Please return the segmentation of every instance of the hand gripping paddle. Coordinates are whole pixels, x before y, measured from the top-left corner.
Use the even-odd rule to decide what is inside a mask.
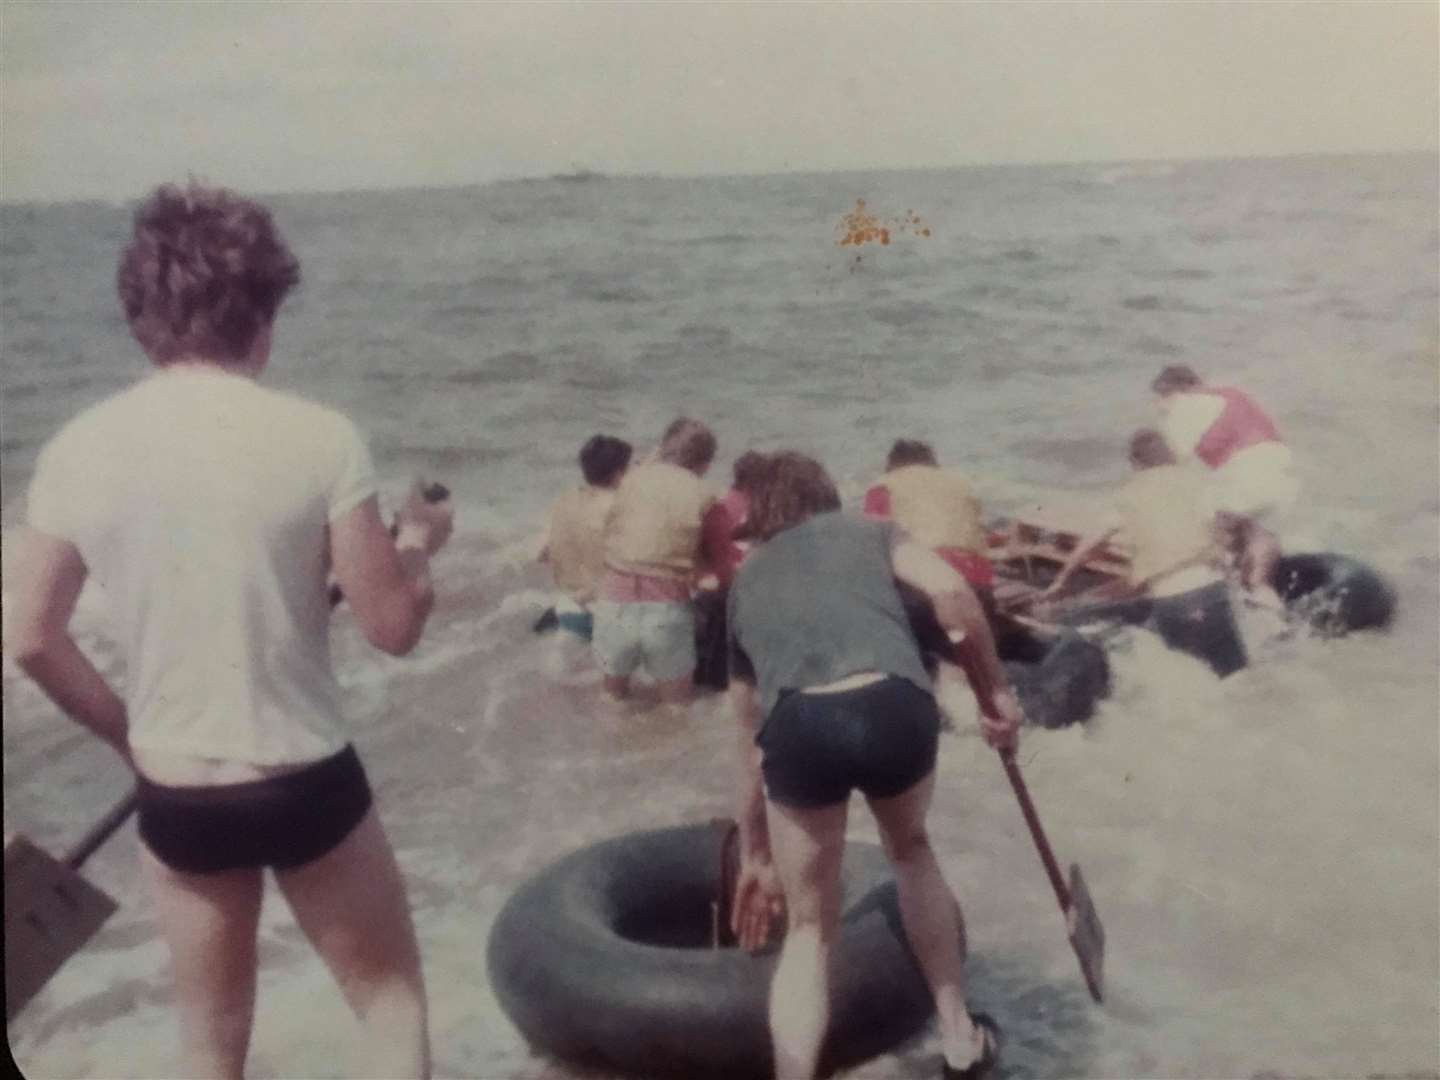
[[[1012,751],[1002,751],[1000,756],[1066,921],[1068,935],[1091,995],[1097,1003],[1103,1001],[1103,984],[1104,930],[1077,864],[1071,864],[1068,889],[1042,827]]]

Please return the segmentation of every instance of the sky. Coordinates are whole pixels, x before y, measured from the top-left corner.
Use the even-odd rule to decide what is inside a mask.
[[[907,3],[242,3],[0,2],[0,200],[129,199],[164,181],[195,176],[253,193],[466,184],[573,170],[680,175],[960,166],[993,163],[1132,160],[1436,150],[1440,136],[1440,3],[1435,0],[1194,0]]]

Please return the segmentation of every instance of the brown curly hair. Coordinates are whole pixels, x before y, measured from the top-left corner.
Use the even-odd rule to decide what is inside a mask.
[[[751,500],[748,518],[744,530],[747,536],[763,541],[818,514],[841,509],[841,502],[836,487],[824,468],[818,461],[796,451],[781,451],[768,456],[765,468],[749,488]]]
[[[120,301],[134,337],[154,362],[162,365],[188,355],[223,364],[245,361],[260,333],[269,326],[285,297],[300,279],[299,263],[279,233],[267,208],[225,189],[205,186],[192,181],[184,187],[167,184],[156,189],[135,211],[132,238],[120,255],[116,278]]]

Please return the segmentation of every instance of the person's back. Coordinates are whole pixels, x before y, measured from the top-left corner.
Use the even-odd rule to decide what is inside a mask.
[[[1132,548],[1130,579],[1133,585],[1144,586],[1151,596],[1173,595],[1217,581],[1222,577],[1209,561],[1212,519],[1206,498],[1206,476],[1195,467],[1177,464],[1151,466],[1133,473],[1125,482],[1117,500],[1123,523],[1121,534]]]
[[[578,604],[587,606],[594,601],[605,566],[605,527],[616,498],[616,490],[585,484],[563,493],[552,508],[548,536],[548,557],[556,588]]]
[[[884,474],[880,482],[889,491],[891,517],[914,539],[930,548],[957,548],[979,553],[986,551],[985,533],[980,517],[980,505],[967,478],[957,469],[918,464],[904,466]]]
[[[337,686],[329,663],[325,552],[327,524],[374,492],[368,454],[350,422],[338,413],[210,367],[159,370],[132,388],[83,414],[62,431],[38,465],[32,523],[73,539],[107,598],[132,666],[128,682],[132,749],[228,757],[262,765],[316,757],[344,746]]]
[[[893,578],[890,562],[895,527],[837,512],[818,514],[761,545],[740,569],[730,596],[729,623],[740,647],[754,662],[763,710],[768,712],[781,690],[824,684],[858,672],[877,671],[900,676],[927,690],[931,687]]]
[[[622,481],[610,511],[606,532],[605,562],[611,569],[632,574],[689,580],[697,566],[701,521],[710,499],[699,476],[690,470],[671,463],[656,461],[633,467]]]

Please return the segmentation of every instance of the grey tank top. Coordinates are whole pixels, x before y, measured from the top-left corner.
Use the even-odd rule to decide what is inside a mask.
[[[826,684],[853,674],[871,671],[900,676],[927,690],[932,688],[892,576],[891,549],[898,531],[893,524],[837,512],[820,514],[775,536],[752,552],[741,567],[728,596],[728,622],[734,672],[754,671],[764,716],[770,713],[782,692]]]

